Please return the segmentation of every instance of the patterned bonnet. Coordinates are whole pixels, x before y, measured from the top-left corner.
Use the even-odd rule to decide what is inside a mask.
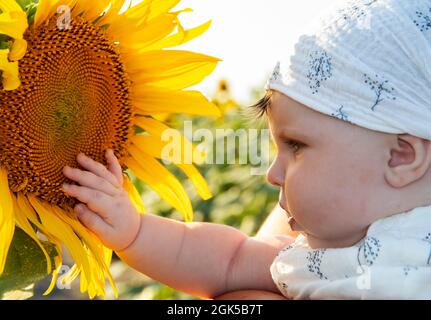
[[[292,53],[287,60],[278,62],[266,88],[283,93],[312,109],[362,127],[386,133],[399,134],[407,133],[431,141],[431,0],[363,0],[347,1],[343,0],[320,19],[316,27],[299,38]]]

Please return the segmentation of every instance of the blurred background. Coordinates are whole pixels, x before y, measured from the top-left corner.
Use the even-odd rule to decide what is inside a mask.
[[[279,57],[286,57],[293,48],[295,40],[308,25],[313,23],[316,17],[323,11],[338,1],[347,1],[345,0],[183,0],[179,7],[193,9],[194,13],[184,13],[181,17],[186,27],[191,27],[212,19],[212,26],[204,35],[182,46],[183,50],[190,50],[215,56],[223,60],[213,74],[205,81],[197,87],[210,95],[221,78],[228,81],[235,99],[241,104],[253,102],[254,96],[250,96],[250,90],[255,87],[260,88],[266,81],[268,76],[273,70]]]
[[[266,125],[252,120],[247,114],[247,106],[256,102],[263,96],[263,88],[279,57],[288,55],[293,46],[295,39],[301,32],[319,13],[337,0],[215,0],[183,0],[177,9],[193,8],[194,13],[184,13],[179,17],[186,28],[193,27],[212,19],[212,26],[204,35],[178,48],[214,56],[223,59],[214,73],[198,86],[193,88],[201,91],[214,101],[224,111],[224,116],[217,120],[201,117],[172,116],[164,119],[170,126],[181,130],[185,120],[192,120],[194,129],[209,128],[214,131],[219,128],[240,129],[258,128]],[[278,191],[266,183],[265,176],[251,176],[249,165],[213,165],[199,167],[215,197],[207,201],[202,201],[196,194],[188,180],[172,167],[168,168],[181,179],[191,197],[195,213],[195,221],[213,222],[234,226],[249,235],[254,235],[278,201]],[[120,299],[197,299],[186,294],[176,291],[133,270],[114,257],[111,270],[118,287]],[[160,200],[158,196],[148,188],[135,180],[135,184],[141,193],[147,211],[182,221],[182,216]],[[79,293],[79,281],[75,281],[70,289],[56,290],[49,297],[41,297],[51,279],[47,279],[36,285],[34,299],[87,299],[87,295]],[[112,290],[108,289],[107,296],[113,298]],[[64,263],[72,265],[71,261]]]

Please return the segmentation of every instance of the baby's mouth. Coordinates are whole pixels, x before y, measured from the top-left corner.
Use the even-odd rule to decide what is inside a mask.
[[[298,232],[303,231],[303,230],[299,224],[297,223],[295,219],[292,215],[285,207],[280,201],[279,204],[279,205],[287,215],[288,217],[288,223],[292,231],[294,231]]]
[[[288,218],[288,223],[292,231],[297,232],[299,232],[303,231],[303,230],[300,225],[296,222],[295,218],[291,216],[291,217]]]

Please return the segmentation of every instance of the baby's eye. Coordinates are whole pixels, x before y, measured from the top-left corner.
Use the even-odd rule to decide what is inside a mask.
[[[302,143],[292,140],[286,140],[285,143],[292,149],[293,149],[294,152],[298,152],[303,145]]]

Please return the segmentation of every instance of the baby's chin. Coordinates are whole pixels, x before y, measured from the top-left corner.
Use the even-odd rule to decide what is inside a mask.
[[[339,238],[322,237],[318,237],[308,232],[296,221],[294,217],[290,216],[288,219],[288,223],[292,232],[291,236],[295,237],[301,234],[307,239],[308,244],[311,249],[338,248],[343,248],[350,247],[354,245],[364,238],[366,234],[366,230],[360,232],[356,235],[353,235],[349,237]]]

